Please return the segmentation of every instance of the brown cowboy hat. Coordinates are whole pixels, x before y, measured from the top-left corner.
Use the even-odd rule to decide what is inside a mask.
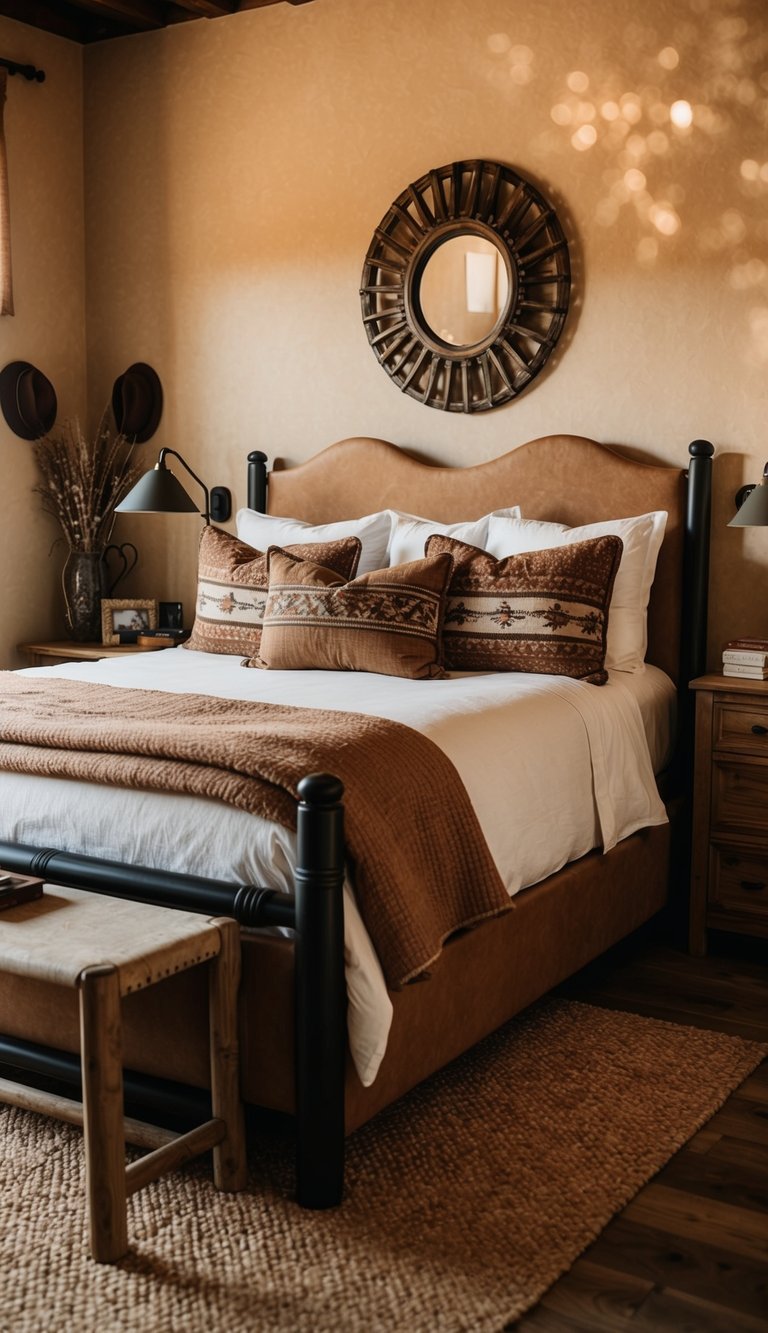
[[[162,413],[163,395],[161,383],[155,369],[144,363],[139,362],[132,365],[114,381],[112,395],[112,406],[117,430],[139,444],[146,441],[155,433]]]
[[[42,372],[26,361],[14,361],[6,365],[0,373],[0,406],[7,423],[14,433],[24,440],[35,440],[47,434],[56,422],[57,400],[52,384]]]

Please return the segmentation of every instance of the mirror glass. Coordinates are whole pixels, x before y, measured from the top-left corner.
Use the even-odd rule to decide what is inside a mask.
[[[446,344],[458,347],[475,345],[490,334],[507,305],[509,290],[507,270],[501,253],[493,242],[468,232],[450,237],[435,247],[427,260],[420,278],[418,297],[423,317],[435,338]]]

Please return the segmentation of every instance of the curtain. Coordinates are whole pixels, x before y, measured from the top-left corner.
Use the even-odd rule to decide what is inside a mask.
[[[4,124],[4,113],[7,85],[7,70],[0,67],[0,315],[14,315],[12,282],[11,255],[10,218],[7,159]]]

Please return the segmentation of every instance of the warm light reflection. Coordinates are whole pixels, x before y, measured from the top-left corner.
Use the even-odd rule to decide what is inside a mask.
[[[650,220],[657,230],[664,236],[672,236],[680,229],[680,219],[672,206],[665,201],[651,206],[649,213]]]
[[[504,58],[506,66],[505,77],[513,84],[521,87],[531,82],[534,76],[533,64],[534,54],[531,48],[523,44],[514,44],[508,33],[501,32],[490,35],[487,39],[487,48],[491,55],[500,59]],[[496,82],[495,71],[490,71],[490,77]]]
[[[509,73],[512,81],[522,87],[533,80],[533,51],[525,45],[517,45],[510,48],[509,55]]]
[[[585,72],[576,70],[571,72],[567,75],[566,82],[569,89],[575,93],[582,93],[586,91],[589,86],[589,77]]]
[[[658,8],[659,20],[652,25],[639,7],[604,55],[586,38],[557,73],[556,55],[533,51],[500,32],[486,39],[492,81],[507,97],[520,97],[519,83],[538,78],[549,93],[549,126],[540,134],[540,147],[550,153],[590,153],[596,168],[585,177],[586,187],[597,192],[589,204],[597,226],[635,226],[637,263],[648,266],[659,263],[685,239],[689,254],[717,258],[732,290],[752,297],[751,344],[760,348],[760,364],[768,361],[768,25],[756,0],[676,0],[676,4]]]
[[[660,65],[666,70],[674,70],[678,66],[680,59],[679,55],[676,49],[671,46],[667,46],[660,51],[657,58]]]
[[[635,160],[641,160],[646,154],[647,146],[645,138],[637,133],[629,136],[626,142],[626,155]]]
[[[659,248],[657,239],[651,237],[644,237],[639,242],[636,250],[638,261],[642,264],[648,266],[654,265],[658,257]]]
[[[643,112],[639,97],[633,93],[626,93],[621,98],[619,103],[621,112],[625,120],[630,124],[637,124],[642,118]]]
[[[583,151],[592,147],[597,140],[597,132],[593,125],[586,124],[581,126],[571,137],[571,142],[576,149]]]
[[[742,263],[738,263],[734,265],[729,276],[730,285],[737,290],[748,290],[749,288],[761,286],[768,275],[768,264],[758,258],[752,258]]]
[[[624,181],[628,189],[633,192],[637,192],[645,189],[646,185],[646,177],[643,172],[635,168],[631,168],[624,173]]]
[[[571,124],[573,117],[572,109],[564,103],[559,103],[552,107],[550,114],[553,121],[557,124],[563,126]]]
[[[676,127],[683,129],[690,127],[693,122],[693,111],[689,102],[683,99],[680,99],[672,103],[669,109],[669,118]]]

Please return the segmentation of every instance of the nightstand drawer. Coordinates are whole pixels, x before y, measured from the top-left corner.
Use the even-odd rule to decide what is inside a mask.
[[[708,894],[710,906],[768,920],[768,851],[714,844],[712,849],[713,855],[713,867]]]
[[[753,701],[745,700],[744,704],[716,702],[714,709],[713,739],[715,748],[736,749],[740,752],[768,756],[768,705],[764,706]]]
[[[712,806],[711,817],[713,831],[731,830],[741,832],[755,833],[759,836],[768,836],[768,761],[720,757],[713,760],[712,769]]]

